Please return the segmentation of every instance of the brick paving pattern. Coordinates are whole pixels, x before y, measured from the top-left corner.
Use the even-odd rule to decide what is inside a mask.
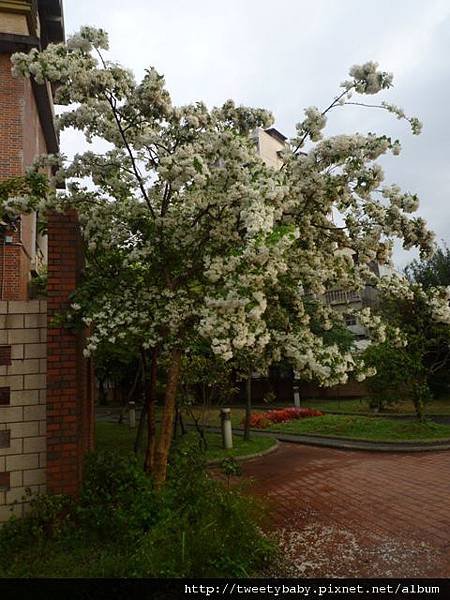
[[[450,452],[396,453],[374,453],[321,448],[285,443],[273,454],[243,464],[243,475],[252,480],[250,487],[251,492],[267,499],[271,517],[271,527],[283,548],[284,562],[275,574],[296,576],[403,577],[450,577]]]

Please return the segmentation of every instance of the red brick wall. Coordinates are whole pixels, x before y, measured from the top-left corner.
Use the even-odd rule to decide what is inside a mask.
[[[352,381],[344,385],[339,385],[331,387],[322,387],[317,384],[307,381],[299,381],[300,397],[305,399],[316,398],[332,399],[337,398],[360,398],[369,395],[367,386],[364,382],[360,383]],[[284,378],[282,379],[254,379],[252,382],[252,396],[254,403],[260,403],[264,402],[265,396],[270,392],[274,394],[277,402],[292,404],[294,400],[293,382],[292,378]],[[245,402],[245,384],[240,382],[238,398],[240,402]]]
[[[0,54],[0,178],[22,175],[23,169],[23,126],[24,92],[25,82],[12,77],[10,57],[8,54]],[[21,265],[20,246],[6,246],[0,245],[0,299],[23,299],[20,281]],[[13,234],[15,243],[19,242],[18,234]]]
[[[10,481],[10,473],[4,472],[0,472],[0,489],[9,489]]]
[[[83,337],[80,333],[50,326],[48,332],[47,354],[48,362],[47,389],[47,488],[49,492],[76,494],[80,485],[84,455],[93,445],[93,396],[91,392],[93,379],[91,365],[82,357]],[[12,78],[11,71],[10,54],[0,54],[0,179],[23,174],[25,169],[38,155],[46,152],[46,146],[32,86],[29,80]],[[48,318],[50,323],[55,314],[62,312],[67,305],[70,293],[75,289],[82,264],[82,257],[79,227],[76,214],[72,212],[64,215],[50,214],[48,227],[49,241],[49,283]],[[34,240],[31,230],[33,226],[32,217],[24,217],[17,232],[11,232],[13,244],[4,245],[0,239],[0,300],[26,300],[28,296],[28,283]],[[9,392],[5,389],[2,393],[0,402],[7,403]]]
[[[351,381],[344,385],[339,385],[327,388],[328,387],[321,387],[315,384],[307,382],[300,385],[300,393],[301,397],[308,398],[360,398],[368,395],[368,390],[367,386],[364,382],[360,383],[355,381]]]
[[[9,345],[0,346],[0,366],[9,366],[12,364],[11,361],[11,346]]]
[[[23,121],[24,93],[25,81],[13,78],[11,72],[10,54],[0,54],[0,169],[0,178],[4,178],[21,174],[23,167],[23,134],[22,125]]]
[[[22,175],[26,167],[33,163],[36,157],[46,152],[46,145],[30,81],[12,77],[10,54],[0,54],[0,179]],[[34,253],[34,236],[32,235],[34,216],[30,215],[22,218],[18,231],[7,232],[13,237],[13,244],[5,247],[0,243],[0,300],[23,300],[28,298],[28,285],[30,266],[30,259]]]
[[[83,337],[79,333],[61,327],[53,328],[50,323],[54,315],[61,312],[68,305],[70,293],[75,289],[82,265],[82,255],[78,220],[75,212],[71,211],[63,215],[54,213],[48,215],[49,253],[48,276],[48,316],[49,322],[48,339],[47,402],[47,487],[50,492],[58,493],[77,494],[81,480],[83,459],[86,451],[93,447],[93,406],[91,388],[92,377],[89,365],[82,355]]]

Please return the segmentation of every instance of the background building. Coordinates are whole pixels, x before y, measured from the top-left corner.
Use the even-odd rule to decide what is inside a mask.
[[[58,141],[53,122],[53,112],[52,91],[49,85],[38,85],[30,80],[14,79],[11,73],[10,55],[16,51],[27,51],[34,47],[44,47],[51,42],[64,41],[62,6],[58,0],[48,0],[37,3],[15,0],[0,1],[0,178],[22,175],[27,167],[41,154],[58,152]],[[47,239],[39,234],[36,215],[23,215],[15,230],[0,229],[0,300],[26,300],[29,296],[29,283],[32,278],[44,269],[47,259]]]
[[[265,130],[261,128],[257,128],[253,134],[253,136],[257,145],[258,152],[266,164],[275,168],[281,168],[282,164],[282,160],[280,156],[281,152],[287,147],[287,138],[276,129],[274,128],[270,128]]]

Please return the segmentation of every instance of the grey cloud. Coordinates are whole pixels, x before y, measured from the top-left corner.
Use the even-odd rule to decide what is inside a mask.
[[[377,59],[385,70],[394,71],[396,88],[386,94],[386,99],[405,108],[407,113],[419,116],[424,123],[424,134],[418,137],[411,136],[406,125],[384,114],[370,113],[362,109],[347,107],[330,118],[329,132],[381,131],[402,139],[403,151],[399,158],[385,159],[386,179],[418,193],[423,200],[420,211],[440,238],[450,241],[450,123],[447,113],[450,84],[448,61],[450,54],[450,5],[447,0],[378,0],[374,2],[355,0],[318,0],[314,2],[287,0],[229,0],[225,3],[202,0],[170,0],[163,2],[156,0],[83,0],[65,2],[67,31],[71,33],[87,22],[103,27],[110,32],[112,55],[140,75],[149,63],[165,74],[168,86],[176,103],[183,103],[202,99],[212,106],[232,97],[238,102],[270,108],[275,114],[278,128],[289,135],[300,118],[304,107],[313,104],[324,106],[334,94],[352,64]],[[71,133],[63,137],[64,151],[80,147],[80,139]],[[395,256],[401,266],[411,255],[398,250]]]

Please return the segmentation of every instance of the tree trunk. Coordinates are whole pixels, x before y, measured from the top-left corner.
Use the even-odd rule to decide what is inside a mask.
[[[246,407],[245,412],[244,435],[244,441],[250,441],[250,423],[252,407],[252,372],[250,369],[246,382]]]
[[[161,430],[155,447],[152,474],[153,472],[156,487],[160,489],[166,480],[167,472],[167,464],[172,438],[174,421],[175,417],[176,397],[177,389],[180,376],[182,354],[180,350],[175,350],[172,352],[165,394],[163,416],[161,426]]]
[[[192,420],[194,422],[195,428],[198,434],[199,434],[200,444],[201,449],[206,451],[208,447],[208,443],[206,438],[204,429],[200,426],[200,416],[196,416],[194,410],[190,407],[189,413]]]
[[[119,386],[118,382],[114,380],[113,385],[113,405],[122,404],[124,403],[119,401],[123,399],[120,397],[119,390]]]
[[[175,440],[177,439],[177,435],[179,416],[179,409],[177,405],[175,408],[175,414],[173,430],[173,438],[171,439]]]
[[[184,424],[183,415],[181,411],[180,410],[179,417],[179,421],[181,434],[183,437],[186,433],[186,429]]]
[[[147,367],[144,354],[142,351],[141,355],[141,359],[139,365],[139,371],[141,378],[140,394],[142,402],[142,409],[140,415],[138,427],[134,445],[134,451],[136,455],[137,455],[142,445],[144,434],[146,428],[147,416],[147,385],[146,379]]]
[[[144,401],[140,415],[137,432],[134,445],[134,454],[138,454],[141,447],[144,435],[145,427],[147,419],[147,403],[148,402]]]
[[[426,385],[426,380],[422,378],[415,382],[413,394],[414,394],[414,404],[417,418],[420,422],[424,422],[424,415],[425,401],[424,401]]]
[[[141,369],[138,368],[134,379],[133,384],[127,396],[124,398],[123,394],[121,395],[122,401],[122,406],[119,417],[118,423],[123,425],[124,418],[126,411],[129,407],[129,403],[133,398],[135,394],[136,389],[138,382]],[[143,362],[144,378],[145,376],[145,365]]]
[[[147,472],[153,472],[155,454],[156,440],[156,402],[157,380],[158,357],[157,350],[153,349],[151,357],[150,382],[149,386],[145,385],[146,410],[147,418],[147,444],[144,467]]]
[[[106,406],[108,403],[107,393],[105,387],[105,382],[104,378],[100,378],[98,379],[99,383],[99,402],[100,406]]]

